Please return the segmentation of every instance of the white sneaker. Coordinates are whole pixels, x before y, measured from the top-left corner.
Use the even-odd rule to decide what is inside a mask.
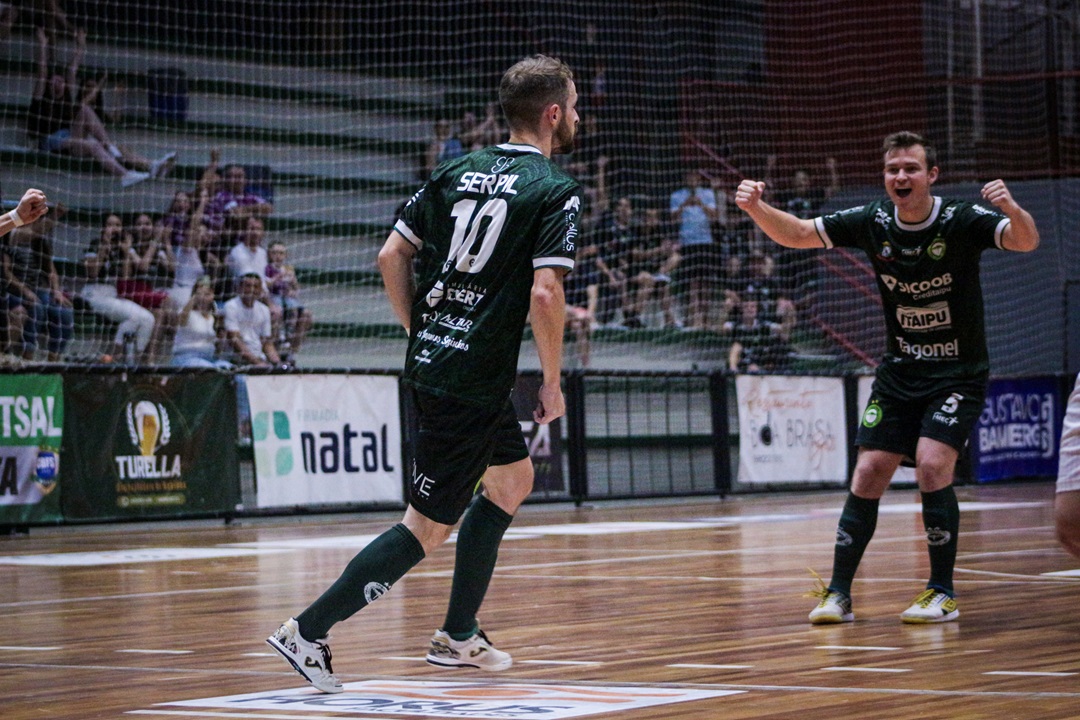
[[[158,179],[164,177],[170,173],[175,163],[177,155],[176,151],[173,151],[156,160],[152,161],[149,173],[153,178]]]
[[[310,642],[306,640],[300,635],[297,620],[289,618],[266,642],[284,657],[296,671],[315,687],[325,693],[334,694],[343,692],[343,685],[333,674],[331,663],[331,654],[326,638]]]
[[[959,617],[959,612],[956,601],[944,592],[932,588],[924,591],[914,599],[912,605],[900,615],[902,622],[912,624],[935,623],[949,622]]]
[[[850,597],[841,592],[830,590],[816,573],[813,573],[819,586],[805,596],[819,598],[820,602],[809,614],[809,621],[813,624],[833,624],[853,622],[854,616]]]
[[[150,177],[150,173],[141,171],[129,170],[120,178],[120,183],[122,187],[129,187],[149,179]]]
[[[453,640],[444,630],[437,630],[431,640],[430,648],[426,656],[426,661],[431,664],[446,667],[471,667],[491,671],[502,671],[512,666],[511,654],[495,649],[483,631],[478,629],[476,634],[467,640],[461,641]]]

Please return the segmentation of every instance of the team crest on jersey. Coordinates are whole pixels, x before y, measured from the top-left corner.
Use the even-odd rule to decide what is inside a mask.
[[[886,240],[882,245],[877,255],[878,258],[884,261],[892,261],[894,258],[894,252],[891,244]]]
[[[883,415],[881,407],[875,402],[871,402],[866,408],[863,415],[862,421],[863,427],[872,428],[879,424]]]
[[[946,242],[939,236],[927,247],[927,255],[934,260],[940,260],[945,255],[946,249]]]

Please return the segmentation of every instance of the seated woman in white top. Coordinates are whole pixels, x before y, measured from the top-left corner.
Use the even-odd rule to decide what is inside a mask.
[[[234,367],[230,362],[217,358],[217,351],[219,338],[216,326],[215,306],[213,288],[209,277],[204,277],[196,283],[189,299],[180,313],[173,348],[172,365],[180,367],[212,367],[222,369],[228,369]]]

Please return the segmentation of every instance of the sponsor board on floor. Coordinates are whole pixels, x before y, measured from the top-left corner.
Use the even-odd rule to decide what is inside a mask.
[[[639,686],[553,685],[521,683],[449,682],[402,680],[370,680],[345,684],[345,692],[332,695],[320,693],[309,688],[243,694],[165,703],[157,707],[228,709],[241,719],[243,710],[268,711],[287,711],[301,720],[305,714],[322,714],[330,712],[341,719],[377,716],[421,716],[443,718],[482,718],[486,720],[511,720],[540,717],[553,720],[623,712],[642,708],[709,699],[738,694],[745,691]]]

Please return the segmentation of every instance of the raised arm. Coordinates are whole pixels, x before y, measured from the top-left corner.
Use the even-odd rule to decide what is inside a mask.
[[[997,179],[986,184],[982,190],[982,196],[1009,218],[1011,222],[1006,226],[1002,240],[1002,245],[1005,249],[1021,252],[1030,252],[1038,247],[1040,240],[1040,236],[1032,216],[1013,199],[1004,181]]]
[[[37,189],[31,188],[25,192],[17,207],[7,213],[0,215],[0,237],[15,228],[35,222],[47,213],[46,197],[44,193]]]
[[[80,28],[76,33],[76,48],[71,60],[67,68],[67,85],[69,92],[73,93],[77,87],[78,71],[85,56],[86,48],[86,30]]]
[[[737,190],[735,198],[736,205],[750,216],[760,229],[775,242],[785,247],[803,249],[824,247],[822,242],[816,231],[813,220],[799,218],[791,214],[773,207],[761,199],[765,189],[765,183],[747,179],[741,182]]]
[[[49,80],[48,63],[48,48],[49,42],[44,27],[38,27],[36,31],[36,43],[35,47],[36,73],[32,93],[32,97],[36,99],[43,97]]]

